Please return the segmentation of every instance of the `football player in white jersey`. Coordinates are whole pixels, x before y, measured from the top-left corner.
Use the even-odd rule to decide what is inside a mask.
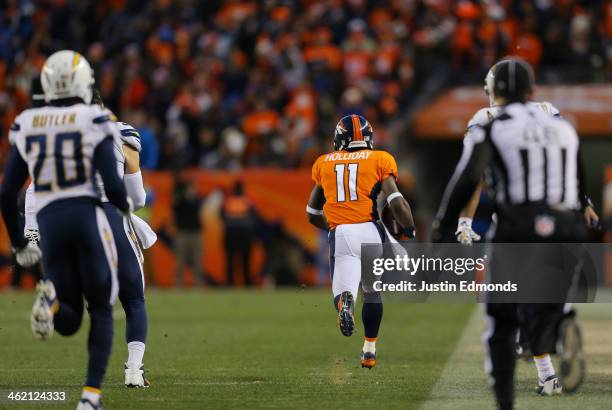
[[[467,128],[464,139],[464,144],[472,143],[470,134],[476,126],[483,126],[497,116],[500,112],[500,108],[496,100],[494,91],[495,69],[500,65],[507,64],[509,60],[501,60],[490,68],[485,78],[484,91],[488,97],[490,106],[481,109],[477,111],[467,124]],[[455,235],[458,242],[465,245],[471,245],[473,241],[478,241],[482,238],[472,228],[472,222],[479,204],[482,188],[482,182],[472,196],[470,201],[462,211],[459,218],[457,229]],[[528,102],[527,105],[534,106],[555,117],[560,117],[560,112],[554,105],[549,102]],[[598,225],[599,218],[592,206],[586,208],[585,213],[586,222],[590,227]]]
[[[156,235],[146,222],[134,215],[124,219],[104,194],[104,185],[100,175],[96,175],[96,185],[102,196],[103,207],[112,229],[118,255],[119,298],[126,314],[126,339],[128,351],[128,358],[124,366],[126,387],[149,387],[149,383],[145,376],[143,361],[148,324],[144,298],[144,280],[142,248],[149,248],[156,241]],[[128,124],[116,121],[116,117],[111,114],[110,120],[116,123],[120,138],[114,138],[113,142],[118,174],[123,179],[128,196],[133,201],[134,211],[145,205],[146,195],[139,163],[139,153],[141,149],[140,135],[137,130]],[[37,210],[33,184],[26,191],[24,236],[31,242],[32,247],[36,247],[40,237],[36,217]],[[99,92],[94,89],[92,102],[104,108]]]
[[[42,339],[50,337],[54,330],[65,336],[75,334],[80,327],[85,306],[84,296],[91,321],[88,343],[89,360],[86,379],[77,410],[102,410],[100,400],[101,388],[111,351],[113,334],[112,306],[118,293],[117,266],[117,251],[107,216],[101,206],[94,174],[99,173],[104,183],[105,195],[123,215],[131,212],[131,202],[126,193],[125,187],[117,172],[113,142],[113,138],[119,138],[116,126],[108,120],[111,113],[97,105],[91,105],[93,78],[93,71],[86,59],[74,51],[64,50],[55,53],[46,60],[41,73],[41,80],[47,105],[26,110],[16,117],[9,133],[11,148],[0,195],[3,216],[17,257],[27,256],[33,261],[41,252],[46,279],[37,285],[37,294],[31,316],[31,324],[34,335]],[[17,194],[30,174],[32,178],[38,225],[41,233],[39,251],[24,237],[18,222]]]
[[[128,358],[124,366],[125,378],[124,382],[127,387],[149,387],[149,383],[145,376],[143,358],[148,327],[148,320],[145,306],[144,291],[144,274],[143,270],[144,256],[141,250],[151,247],[157,238],[146,222],[134,215],[127,218],[121,218],[113,204],[103,197],[103,206],[112,228],[119,256],[118,273],[120,288],[119,297],[126,315],[126,340],[128,351]],[[128,195],[134,202],[134,209],[139,209],[145,205],[146,194],[140,169],[140,160],[141,142],[139,132],[130,125],[122,122],[116,122],[121,138],[114,141],[117,161],[117,169],[125,184]],[[104,105],[98,92],[94,89],[94,103],[103,107]],[[103,192],[102,179],[98,178],[100,191]]]

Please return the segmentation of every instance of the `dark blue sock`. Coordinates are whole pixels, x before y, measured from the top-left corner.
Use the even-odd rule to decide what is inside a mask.
[[[148,329],[148,319],[144,299],[138,298],[140,299],[130,299],[123,302],[122,303],[126,316],[126,342],[129,343],[135,341],[145,343]]]
[[[366,339],[367,338],[377,338],[383,313],[383,307],[382,300],[379,293],[364,293],[364,303],[362,309],[362,320]]]

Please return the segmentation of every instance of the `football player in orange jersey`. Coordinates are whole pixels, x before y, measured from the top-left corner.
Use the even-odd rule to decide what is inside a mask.
[[[373,150],[373,132],[370,123],[360,115],[349,115],[342,118],[336,126],[333,152],[320,156],[313,165],[312,176],[315,183],[306,210],[310,224],[329,231],[330,266],[335,307],[338,313],[338,321],[341,333],[345,336],[351,336],[354,330],[354,309],[361,278],[361,244],[382,244],[388,242],[395,242],[379,219],[377,200],[379,193],[383,193],[394,217],[409,238],[414,236],[414,224],[410,206],[399,191],[396,182],[398,175],[396,162],[392,155],[384,151]],[[376,351],[375,346],[383,310],[380,293],[363,286],[364,302],[362,310],[362,318],[365,334],[365,340],[361,355],[362,367],[371,368],[376,364]]]

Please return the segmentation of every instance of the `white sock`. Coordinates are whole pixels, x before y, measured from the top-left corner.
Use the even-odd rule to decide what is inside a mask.
[[[101,391],[98,389],[93,388],[89,387],[84,387],[83,391],[82,392],[81,398],[87,399],[93,403],[94,404],[98,404],[100,400]]]
[[[369,352],[374,353],[376,352],[376,348],[375,346],[376,342],[375,338],[374,340],[370,339],[372,340],[365,339],[364,342],[363,348],[363,352]]]
[[[538,356],[534,356],[534,362],[537,369],[539,380],[543,382],[550,376],[555,375],[555,371],[552,362],[551,358],[549,354]]]
[[[128,367],[141,367],[145,349],[145,344],[141,342],[130,342],[127,344],[128,350],[128,358],[127,363]]]

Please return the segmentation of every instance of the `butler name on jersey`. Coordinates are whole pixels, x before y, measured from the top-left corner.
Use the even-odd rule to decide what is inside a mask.
[[[63,198],[82,196],[99,198],[99,192],[92,177],[92,161],[96,146],[107,137],[119,138],[116,126],[110,120],[111,112],[96,105],[80,103],[68,106],[47,106],[25,110],[15,120],[9,133],[9,141],[16,146],[20,154],[26,163],[33,180],[37,210],[41,209],[51,202]]]

